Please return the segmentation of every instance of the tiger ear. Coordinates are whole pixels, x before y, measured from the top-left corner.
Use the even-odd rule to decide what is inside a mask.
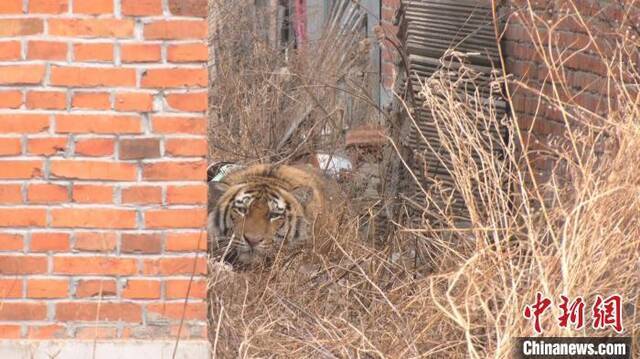
[[[230,186],[223,182],[218,182],[212,181],[208,183],[209,188],[208,201],[209,208],[212,209],[215,205],[221,196],[228,190]]]
[[[297,199],[300,204],[304,206],[305,205],[310,201],[313,196],[313,190],[311,187],[307,186],[299,186],[301,187],[294,188],[291,192],[292,195]]]

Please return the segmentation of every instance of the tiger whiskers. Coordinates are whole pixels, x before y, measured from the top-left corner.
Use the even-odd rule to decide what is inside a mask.
[[[231,249],[234,243],[235,235],[236,234],[232,234],[230,238],[228,238],[228,241],[219,241],[222,243],[226,242],[226,244],[224,248],[224,251],[220,254],[219,250],[215,252],[215,260],[221,263],[222,265],[225,261],[225,258],[231,253]]]

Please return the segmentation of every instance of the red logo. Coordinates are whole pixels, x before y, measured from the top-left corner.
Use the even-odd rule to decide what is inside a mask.
[[[622,297],[619,295],[612,295],[606,298],[597,295],[594,303],[591,309],[592,328],[600,330],[610,327],[618,333],[620,333],[624,330],[622,322]],[[573,328],[580,331],[585,325],[585,310],[586,304],[582,297],[578,297],[573,300],[562,294],[558,306],[562,314],[557,318],[559,327],[564,328]],[[536,292],[535,303],[525,306],[523,314],[526,319],[533,320],[533,327],[536,334],[541,334],[542,330],[540,318],[549,308],[552,304],[551,299],[544,297],[542,293]]]
[[[559,306],[562,311],[562,315],[558,318],[560,327],[566,328],[570,325],[574,326],[576,330],[581,329],[584,325],[584,312],[585,304],[582,297],[576,298],[573,302],[569,303],[569,299],[567,296],[561,295],[562,302]]]
[[[605,299],[598,295],[592,309],[593,327],[595,329],[603,329],[609,326],[614,329],[617,333],[621,333],[623,330],[621,313],[622,299],[620,295],[613,295]]]
[[[548,308],[551,304],[551,300],[547,298],[543,298],[542,293],[538,292],[536,295],[536,302],[532,305],[525,307],[524,312],[524,318],[531,320],[533,317],[534,323],[534,329],[538,335],[542,332],[540,322],[540,317]]]

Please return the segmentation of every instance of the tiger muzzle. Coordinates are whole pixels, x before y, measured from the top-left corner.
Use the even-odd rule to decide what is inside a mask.
[[[261,236],[256,236],[246,235],[246,234],[242,237],[244,237],[244,239],[249,246],[253,248],[260,244],[263,240],[263,237]]]

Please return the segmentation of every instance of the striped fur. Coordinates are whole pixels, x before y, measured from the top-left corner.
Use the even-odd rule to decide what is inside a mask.
[[[306,243],[317,228],[324,228],[332,214],[327,208],[327,204],[332,198],[327,198],[326,181],[321,176],[310,170],[289,166],[256,165],[229,174],[221,183],[214,184],[215,188],[220,194],[210,205],[209,224],[210,241],[215,246],[217,254],[229,261],[244,265],[251,265],[269,262],[281,252],[290,250]]]

